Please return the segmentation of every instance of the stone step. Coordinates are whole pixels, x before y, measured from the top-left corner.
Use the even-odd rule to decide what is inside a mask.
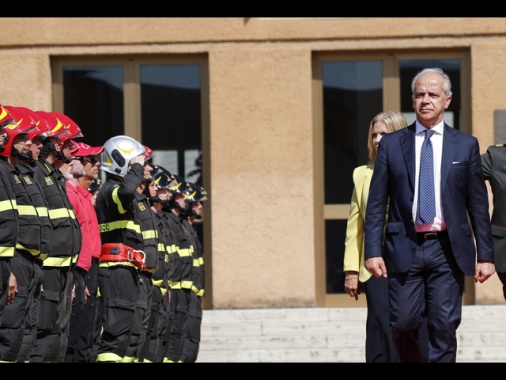
[[[360,363],[365,362],[365,333],[366,307],[357,308],[311,308],[204,310],[202,323],[200,348],[197,362],[341,362]],[[506,314],[506,305],[470,305],[463,307],[463,320],[457,332],[459,343],[457,362],[506,362],[506,326],[503,321]]]

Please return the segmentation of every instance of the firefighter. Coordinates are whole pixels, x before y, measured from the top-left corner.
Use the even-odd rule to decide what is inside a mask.
[[[162,215],[167,221],[169,225],[170,231],[174,244],[169,254],[169,278],[170,296],[169,326],[167,330],[167,338],[166,349],[163,362],[172,363],[177,363],[182,362],[182,354],[184,339],[184,332],[186,317],[189,309],[191,288],[192,288],[192,267],[193,263],[192,256],[192,246],[188,231],[183,223],[183,218],[184,212],[187,207],[185,193],[192,192],[188,182],[178,175],[174,175],[175,180],[173,185],[169,187],[170,191],[173,195],[168,203],[168,205],[162,209]]]
[[[28,355],[32,348],[36,338],[36,324],[38,317],[39,309],[40,293],[43,278],[42,271],[43,259],[47,257],[51,248],[52,232],[52,227],[49,219],[46,201],[43,195],[43,191],[42,187],[34,177],[34,168],[35,162],[38,158],[42,145],[39,138],[41,134],[46,133],[50,129],[45,121],[40,120],[37,114],[33,111],[25,107],[16,107],[28,114],[36,124],[36,128],[30,128],[28,131],[28,138],[31,142],[28,146],[29,150],[22,152],[23,144],[18,150],[13,144],[13,151],[16,150],[19,161],[16,167],[28,193],[34,204],[40,226],[40,255],[34,258],[34,276],[33,281],[35,285],[35,291],[29,302],[29,310],[25,317],[23,342],[17,357],[16,362],[24,362],[28,360]]]
[[[125,356],[122,362],[142,362],[143,358],[143,347],[145,343],[149,327],[152,305],[152,293],[153,289],[152,276],[156,270],[158,265],[158,232],[154,217],[154,212],[151,208],[149,201],[150,196],[150,190],[152,166],[148,164],[148,160],[152,154],[152,150],[144,145],[145,153],[144,180],[137,189],[133,203],[133,209],[135,221],[139,223],[142,239],[143,246],[142,250],[145,256],[145,266],[139,270],[139,294],[135,312],[134,325],[131,334],[128,348]]]
[[[31,170],[28,163],[31,159],[31,142],[28,131],[38,129],[35,121],[25,112],[19,108],[10,106],[5,106],[13,118],[10,124],[4,127],[8,137],[1,155],[0,163],[14,180],[15,185],[13,189],[16,196],[16,207],[18,211],[18,232],[15,252],[11,262],[11,268],[17,280],[18,293],[13,303],[5,306],[3,318],[0,328],[0,362],[15,362],[22,347],[26,322],[29,318],[30,307],[41,276],[34,259],[43,260],[48,251],[48,246],[45,247],[45,254],[41,250],[41,243],[44,228],[46,234],[50,231],[46,205],[40,189],[36,184]]]
[[[99,268],[99,288],[101,303],[102,334],[97,353],[97,362],[121,363],[126,355],[134,325],[135,311],[139,294],[139,271],[146,269],[143,239],[140,223],[136,220],[134,205],[139,186],[144,182],[145,150],[143,145],[129,136],[119,135],[110,138],[104,144],[104,150],[101,154],[101,169],[106,172],[106,179],[102,184],[96,200],[96,208],[102,243]]]
[[[11,270],[11,260],[14,255],[18,230],[18,213],[16,207],[16,197],[12,189],[14,185],[14,180],[7,170],[2,165],[0,168],[0,204],[4,206],[0,210],[0,223],[1,227],[0,232],[0,325],[3,317],[3,310],[6,304],[10,304],[14,301],[17,290],[17,284],[15,276]],[[0,104],[0,152],[4,150],[8,138],[4,126],[8,124],[12,121],[12,117],[8,111]]]
[[[199,184],[190,183],[191,193],[185,197],[188,205],[184,213],[184,217],[183,222],[189,232],[194,249],[192,253],[193,262],[192,279],[193,284],[191,289],[190,298],[190,303],[185,325],[182,359],[183,363],[194,363],[197,359],[200,343],[202,316],[202,297],[204,296],[205,280],[205,274],[203,248],[199,237],[195,228],[195,222],[202,220],[203,203],[207,198],[207,192]]]
[[[82,242],[81,229],[66,191],[66,181],[62,171],[67,171],[72,144],[70,138],[83,137],[79,126],[72,120],[62,113],[54,112],[34,111],[49,125],[49,132],[38,136],[42,143],[39,159],[35,163],[34,171],[36,180],[42,185],[43,193],[46,200],[53,233],[49,256],[43,260],[43,280],[40,299],[39,316],[37,323],[37,335],[34,346],[29,357],[29,362],[33,363],[48,362],[63,362],[67,346],[72,304],[73,281],[72,268],[77,261]]]
[[[172,245],[172,240],[167,222],[161,215],[160,210],[167,205],[172,195],[169,188],[174,178],[170,172],[163,168],[157,165],[151,165],[153,168],[152,177],[153,179],[149,185],[150,195],[150,202],[158,232],[158,266],[152,277],[153,289],[152,294],[151,313],[146,340],[142,352],[142,362],[147,363],[161,363],[163,359],[163,353],[162,340],[167,329],[169,320],[168,265],[169,249]]]

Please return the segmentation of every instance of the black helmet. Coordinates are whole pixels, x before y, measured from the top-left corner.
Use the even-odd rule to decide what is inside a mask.
[[[175,180],[174,176],[170,171],[159,165],[148,163],[152,168],[151,176],[157,188],[165,188],[169,189],[171,185],[175,184]]]
[[[170,187],[169,188],[171,192],[171,193],[175,194],[182,193],[186,195],[190,192],[191,192],[191,188],[188,182],[181,177],[177,175],[172,175],[174,176],[174,180]]]
[[[203,202],[203,201],[207,200],[207,196],[206,198],[207,193],[202,186],[199,185],[194,183],[189,183],[191,190],[188,194],[186,192],[185,195],[188,203],[199,201]]]

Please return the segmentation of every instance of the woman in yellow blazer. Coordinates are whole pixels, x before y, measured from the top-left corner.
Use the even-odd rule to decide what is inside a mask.
[[[382,277],[378,278],[371,275],[364,266],[364,224],[370,184],[374,168],[374,163],[376,159],[378,146],[383,135],[408,126],[404,116],[400,113],[392,111],[384,111],[376,115],[370,123],[368,139],[369,163],[355,168],[353,175],[354,189],[352,195],[349,217],[347,223],[344,258],[345,290],[350,296],[358,300],[360,292],[359,282],[365,294],[367,303],[366,338],[365,354],[367,363],[378,362],[400,362],[394,345],[389,324],[388,285],[387,278]]]

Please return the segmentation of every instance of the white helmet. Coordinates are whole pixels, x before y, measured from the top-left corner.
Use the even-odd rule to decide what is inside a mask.
[[[122,135],[115,136],[106,141],[103,145],[104,149],[101,154],[101,169],[109,173],[123,177],[127,174],[129,163],[132,158],[145,153],[145,147],[136,140],[128,136]]]

